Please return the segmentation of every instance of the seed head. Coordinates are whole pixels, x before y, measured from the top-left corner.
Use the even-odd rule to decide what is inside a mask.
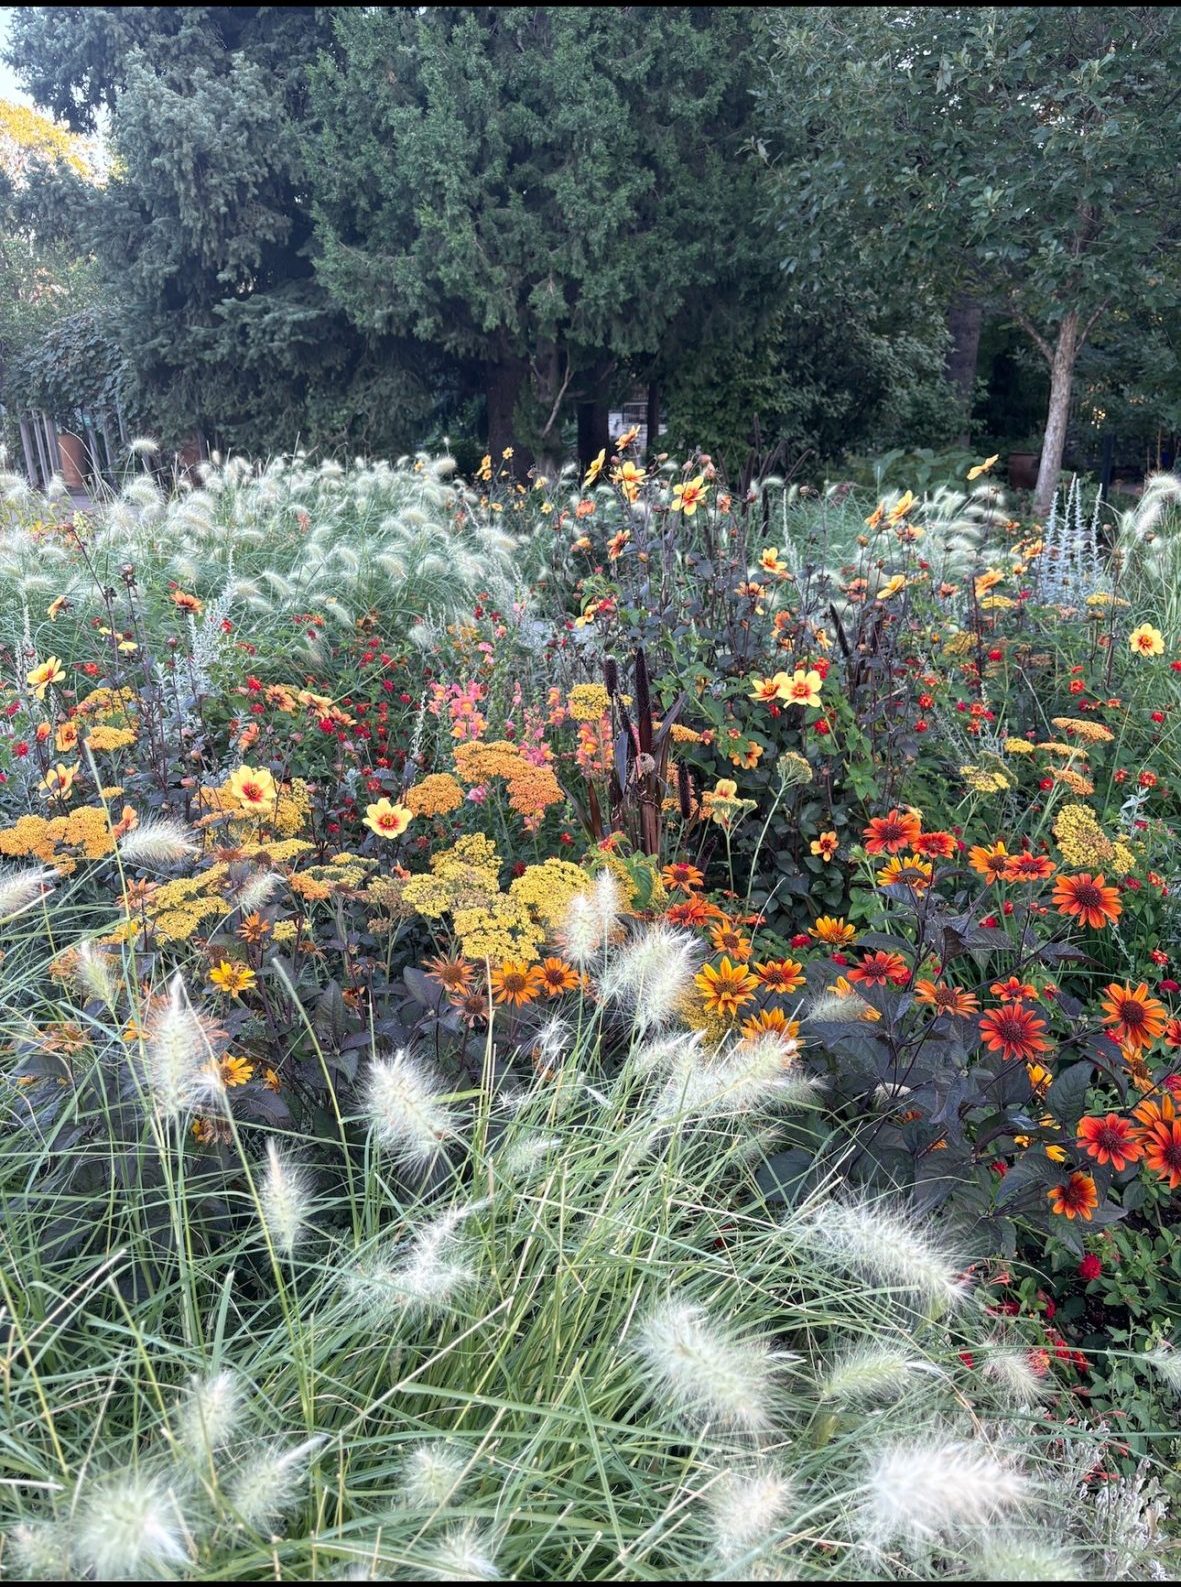
[[[388,1059],[374,1059],[370,1065],[366,1087],[367,1107],[375,1137],[397,1162],[425,1170],[432,1163],[446,1140],[455,1136],[459,1121],[456,1111],[441,1101],[444,1086],[431,1069],[400,1050]]]

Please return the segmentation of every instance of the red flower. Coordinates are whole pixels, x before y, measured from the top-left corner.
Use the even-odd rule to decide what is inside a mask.
[[[1143,1150],[1138,1133],[1130,1123],[1113,1112],[1104,1117],[1083,1117],[1078,1126],[1077,1145],[1101,1164],[1110,1163],[1117,1173],[1139,1160]]]
[[[1047,1193],[1053,1212],[1070,1220],[1079,1217],[1089,1222],[1099,1199],[1095,1182],[1089,1174],[1076,1172],[1071,1174],[1065,1183],[1051,1188]]]
[[[1175,1119],[1169,1120],[1163,1119],[1146,1127],[1143,1137],[1145,1167],[1167,1181],[1169,1190],[1176,1189],[1181,1183],[1181,1121]]]
[[[1061,876],[1055,881],[1052,898],[1060,914],[1078,919],[1080,923],[1094,929],[1100,929],[1117,920],[1122,912],[1117,888],[1105,884],[1105,877],[1101,874],[1093,876],[1084,872],[1070,877]]]
[[[1078,1275],[1086,1281],[1090,1281],[1099,1277],[1102,1272],[1102,1262],[1099,1256],[1092,1253],[1087,1253],[1078,1265]]]
[[[863,955],[861,965],[851,970],[848,977],[850,982],[859,982],[869,985],[888,985],[904,986],[909,978],[909,968],[900,954],[879,950]]]
[[[863,834],[867,854],[895,854],[907,848],[914,848],[921,833],[921,817],[909,811],[901,812],[895,808],[884,817],[872,819]]]
[[[1000,1051],[1005,1059],[1032,1060],[1038,1053],[1050,1050],[1052,1044],[1043,1038],[1047,1023],[1020,1003],[1006,1003],[997,1009],[991,1010],[980,1019],[980,1033],[985,1046],[994,1051]]]

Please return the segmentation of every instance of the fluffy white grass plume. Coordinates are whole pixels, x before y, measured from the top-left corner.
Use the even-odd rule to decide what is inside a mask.
[[[72,1580],[78,1573],[72,1570],[67,1532],[64,1527],[51,1522],[37,1522],[14,1526],[7,1536],[6,1559],[6,1574],[10,1580]]]
[[[866,1474],[865,1501],[858,1514],[859,1529],[867,1542],[882,1547],[898,1539],[926,1540],[980,1527],[1018,1509],[1030,1499],[1029,1482],[1018,1470],[998,1459],[987,1446],[952,1441],[897,1443],[882,1448],[871,1458]]]
[[[792,1225],[797,1237],[816,1255],[885,1287],[913,1291],[929,1303],[949,1305],[961,1302],[968,1293],[960,1279],[962,1264],[922,1228],[913,1217],[880,1201],[857,1200],[833,1201],[820,1205],[809,1218]]]
[[[466,1455],[462,1449],[441,1437],[416,1444],[405,1457],[400,1498],[405,1504],[414,1508],[435,1510],[452,1500],[458,1492],[464,1480],[468,1463]]]
[[[369,1321],[387,1321],[404,1314],[446,1310],[476,1279],[471,1257],[458,1234],[461,1223],[480,1203],[454,1209],[429,1223],[409,1241],[395,1248],[389,1256],[379,1253],[358,1266],[346,1279],[346,1290],[353,1304]]]
[[[1181,1352],[1167,1344],[1162,1344],[1145,1354],[1144,1360],[1172,1389],[1181,1390]]]
[[[654,1074],[689,1073],[705,1061],[701,1052],[703,1037],[700,1031],[687,1032],[675,1031],[647,1041],[633,1048],[628,1061],[630,1070],[637,1075]]]
[[[76,1568],[98,1580],[126,1579],[141,1580],[172,1574],[172,1568],[188,1561],[186,1536],[176,1494],[158,1477],[131,1472],[112,1477],[98,1483],[79,1507],[72,1529],[72,1554]]]
[[[317,1435],[283,1451],[275,1445],[267,1445],[251,1459],[235,1469],[231,1489],[234,1509],[244,1525],[257,1529],[269,1528],[298,1501],[311,1457],[326,1440],[324,1435]]]
[[[580,969],[595,961],[604,950],[617,926],[622,897],[618,881],[608,869],[600,872],[591,888],[574,896],[567,907],[560,938],[566,957]]]
[[[113,972],[111,957],[95,949],[88,941],[77,944],[77,976],[87,994],[100,1001],[109,1008],[113,1008],[118,1000],[119,987]]]
[[[237,908],[245,914],[250,914],[265,905],[283,879],[276,872],[257,872],[247,878],[236,894],[235,901]]]
[[[870,1343],[852,1349],[830,1365],[818,1383],[818,1391],[823,1400],[852,1405],[866,1405],[897,1400],[911,1384],[917,1374],[941,1375],[933,1364],[915,1359],[900,1348]]]
[[[203,1024],[191,1007],[179,971],[172,978],[167,999],[149,1020],[145,1049],[146,1076],[154,1108],[164,1117],[176,1117],[192,1108],[210,1089],[208,1040]]]
[[[604,998],[620,1004],[632,1013],[635,1027],[641,1031],[666,1024],[675,1014],[680,1000],[692,982],[700,961],[700,945],[692,934],[659,924],[641,932],[613,953],[600,982],[600,993]]]
[[[711,1528],[718,1551],[727,1558],[744,1553],[764,1541],[775,1529],[791,1506],[794,1495],[793,1483],[787,1475],[773,1469],[757,1470],[729,1472],[711,1486],[706,1496]]]
[[[429,1067],[400,1050],[388,1059],[374,1058],[369,1068],[366,1084],[366,1106],[376,1139],[397,1161],[405,1165],[425,1169],[433,1162],[444,1142],[455,1135],[459,1120],[457,1112],[441,1100],[444,1094],[443,1083]]]
[[[41,898],[57,879],[57,872],[48,867],[38,866],[16,870],[11,868],[0,869],[0,922],[10,919]]]
[[[1039,1373],[1035,1368],[1028,1349],[1017,1347],[998,1347],[989,1350],[982,1364],[982,1372],[998,1385],[1007,1399],[1017,1406],[1030,1406],[1054,1388],[1054,1383],[1047,1372]]]
[[[765,1341],[738,1338],[712,1321],[704,1307],[673,1296],[653,1308],[642,1322],[631,1344],[650,1374],[649,1388],[654,1398],[670,1402],[679,1412],[706,1418],[752,1432],[762,1431],[769,1423],[774,1384],[774,1359]]]
[[[241,1429],[245,1407],[241,1381],[233,1371],[225,1370],[192,1379],[175,1417],[175,1430],[178,1441],[188,1451],[201,1455],[224,1448],[234,1440]]]
[[[737,1117],[768,1109],[807,1106],[816,1102],[821,1083],[795,1066],[795,1045],[772,1035],[737,1042],[722,1056],[710,1058],[685,1044],[661,1091],[652,1099],[651,1112],[661,1124],[675,1119]]]
[[[466,1582],[498,1580],[501,1574],[495,1559],[495,1546],[491,1536],[470,1521],[444,1532],[433,1544],[422,1563],[422,1575],[429,1580]]]
[[[162,817],[143,822],[118,840],[118,851],[125,863],[133,865],[169,865],[196,854],[198,846],[189,830],[180,822],[170,818]]]
[[[976,1579],[983,1581],[1006,1582],[1076,1582],[1088,1579],[1083,1562],[1062,1549],[1031,1536],[1001,1532],[998,1536],[992,1533],[983,1544]]]
[[[267,1164],[259,1188],[259,1201],[266,1230],[273,1245],[283,1256],[290,1256],[299,1240],[310,1215],[312,1198],[310,1181],[306,1171],[281,1155],[274,1141],[267,1141]]]

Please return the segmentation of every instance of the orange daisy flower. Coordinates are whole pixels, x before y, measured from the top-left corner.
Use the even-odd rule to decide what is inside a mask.
[[[1074,1172],[1064,1184],[1052,1188],[1047,1192],[1052,1212],[1072,1220],[1077,1217],[1085,1221],[1091,1221],[1092,1213],[1098,1204],[1098,1193],[1094,1180],[1088,1173]]]
[[[1046,879],[1054,873],[1055,867],[1052,861],[1046,856],[1023,853],[1012,856],[1006,864],[1002,873],[1003,879],[1010,882],[1032,882]]]
[[[1020,1003],[1004,1003],[999,1008],[988,1011],[981,1019],[979,1028],[982,1040],[990,1051],[1000,1051],[1005,1059],[1029,1060],[1041,1052],[1050,1050],[1051,1043],[1043,1038],[1047,1023]]]
[[[745,963],[750,957],[752,949],[751,939],[745,936],[728,920],[724,919],[710,929],[710,939],[715,952],[726,953],[736,960]]]
[[[928,858],[952,858],[956,852],[956,840],[951,833],[942,830],[919,834],[912,846],[916,854]]]
[[[1111,1163],[1116,1172],[1120,1172],[1127,1166],[1139,1160],[1143,1149],[1138,1133],[1129,1121],[1114,1113],[1110,1113],[1104,1117],[1085,1117],[1078,1122],[1077,1145],[1101,1164]]]
[[[701,992],[703,1004],[707,1012],[715,1012],[724,1017],[735,1017],[743,1005],[753,1000],[758,981],[743,964],[732,964],[728,957],[723,957],[717,968],[707,965],[695,978],[695,983]]]
[[[798,1043],[800,1025],[798,1021],[789,1019],[781,1009],[767,1009],[750,1016],[743,1021],[740,1027],[742,1035],[755,1039],[769,1035],[776,1035],[784,1041]]]
[[[922,894],[929,888],[933,875],[933,864],[914,855],[892,856],[875,876],[879,886],[906,885],[916,894]]]
[[[448,993],[466,993],[473,984],[474,968],[463,956],[438,956],[424,961],[424,969],[429,978],[433,979]]]
[[[1004,981],[991,984],[989,991],[993,996],[1006,1001],[1034,1000],[1039,996],[1037,990],[1032,984],[1020,981],[1015,975],[1011,975]]]
[[[547,957],[542,963],[538,971],[542,987],[547,997],[556,997],[578,988],[580,984],[580,975],[570,964],[558,957]]]
[[[677,862],[663,867],[661,872],[662,880],[666,888],[691,893],[703,885],[704,877],[701,869],[684,862]]]
[[[1173,1097],[1166,1091],[1161,1093],[1155,1098],[1145,1098],[1132,1109],[1133,1115],[1142,1125],[1150,1128],[1161,1123],[1171,1123],[1177,1116]]]
[[[1094,876],[1084,872],[1071,877],[1061,876],[1055,880],[1052,899],[1061,915],[1077,918],[1081,924],[1098,930],[1117,920],[1122,912],[1117,888],[1105,884],[1105,877],[1101,874]]]
[[[910,972],[905,960],[897,953],[878,950],[863,955],[861,964],[848,972],[848,982],[883,986],[889,984],[903,987],[909,979]]]
[[[863,834],[866,852],[870,854],[895,854],[904,849],[913,848],[921,833],[921,817],[912,811],[900,811],[894,808],[884,817],[871,819]]]
[[[846,923],[843,917],[820,916],[807,933],[817,940],[833,946],[846,946],[855,940],[857,933],[854,927]]]
[[[1174,1049],[1181,1048],[1181,1018],[1174,1017],[1169,1020],[1163,1033],[1163,1037],[1166,1045]]]
[[[944,983],[924,979],[916,981],[915,992],[915,1002],[932,1007],[937,1013],[962,1017],[977,1012],[979,1007],[977,995]]]
[[[1105,1011],[1103,1023],[1108,1026],[1116,1040],[1138,1052],[1152,1044],[1165,1030],[1169,1016],[1164,1005],[1149,995],[1146,982],[1134,988],[1113,983],[1106,988],[1107,997],[1101,999],[1101,1006]]]
[[[1167,1123],[1163,1121],[1148,1128],[1142,1136],[1145,1166],[1152,1172],[1168,1182],[1168,1187],[1171,1191],[1181,1185],[1181,1123],[1175,1119]]]
[[[718,906],[699,896],[692,896],[684,901],[672,905],[665,913],[665,918],[671,923],[689,927],[703,927],[722,916],[723,912]]]
[[[831,862],[837,855],[839,848],[839,839],[835,831],[821,832],[818,839],[811,842],[810,847],[811,854],[822,858],[826,864]]]
[[[1010,857],[1004,843],[999,841],[990,847],[974,846],[969,849],[968,857],[970,866],[978,873],[994,881],[1002,878]]]
[[[803,964],[788,958],[757,963],[752,967],[754,973],[763,986],[780,995],[789,995],[804,984]]]
[[[514,961],[505,961],[499,968],[491,971],[490,980],[494,1001],[498,1004],[509,1004],[513,1006],[523,1006],[534,1001],[542,989],[541,975],[537,967]]]

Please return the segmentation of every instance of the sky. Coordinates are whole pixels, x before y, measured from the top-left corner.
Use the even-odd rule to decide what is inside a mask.
[[[33,105],[32,99],[19,88],[16,77],[8,66],[0,61],[0,98],[28,105]],[[0,6],[0,52],[6,47],[10,21],[16,8]]]

